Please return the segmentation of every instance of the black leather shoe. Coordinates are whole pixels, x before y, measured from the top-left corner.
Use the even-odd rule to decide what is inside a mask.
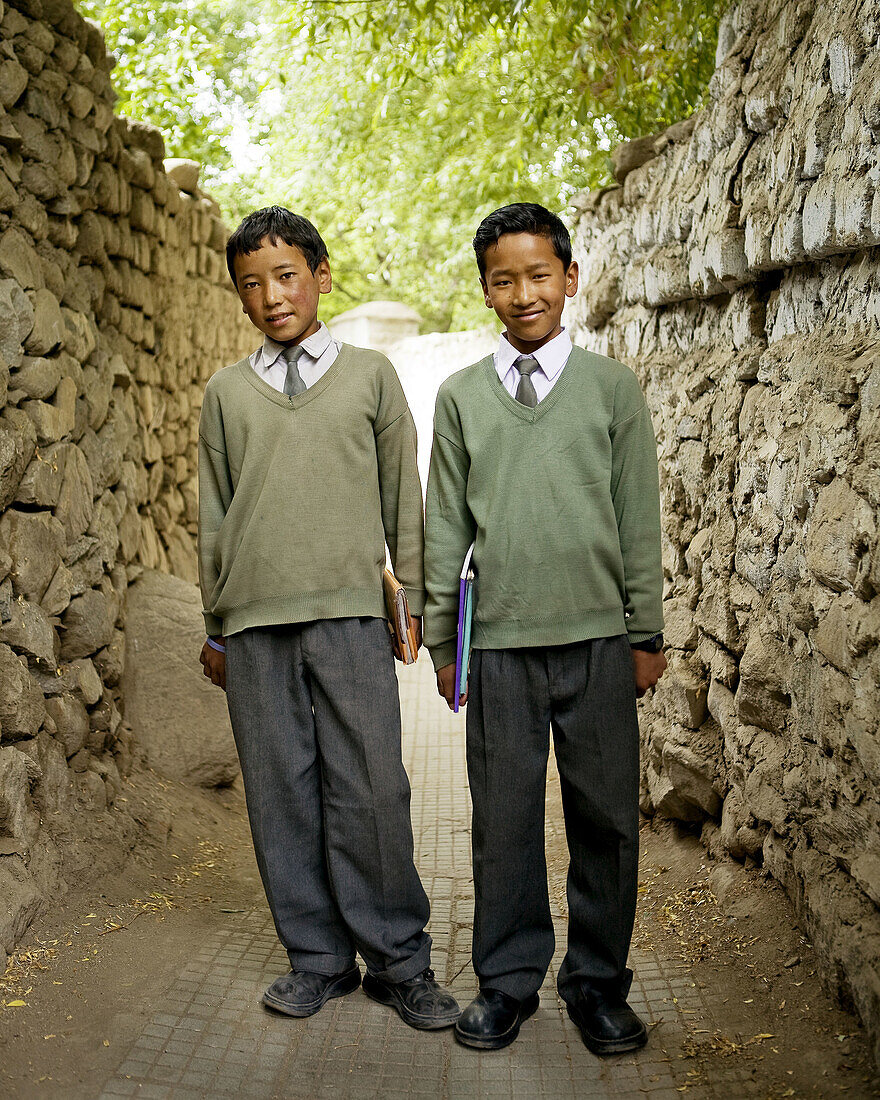
[[[360,971],[356,964],[347,971],[331,976],[304,971],[291,971],[275,980],[263,995],[262,1004],[276,1011],[294,1017],[305,1017],[313,1015],[330,999],[342,996],[356,990],[360,984]]]
[[[363,981],[363,989],[366,994],[378,1002],[395,1008],[406,1023],[411,1027],[422,1030],[435,1030],[452,1026],[461,1014],[460,1008],[453,996],[437,984],[432,969],[426,969],[420,974],[410,979],[398,982],[389,982],[367,972]]]
[[[569,1015],[579,1029],[585,1044],[594,1054],[601,1055],[619,1054],[639,1049],[647,1043],[647,1034],[645,1026],[620,993],[608,993],[591,990],[567,1006]]]
[[[486,988],[481,990],[475,1000],[465,1009],[455,1027],[455,1038],[465,1046],[489,1050],[500,1049],[509,1045],[517,1038],[521,1024],[535,1012],[539,1005],[539,997],[537,993],[521,1001],[498,990]]]

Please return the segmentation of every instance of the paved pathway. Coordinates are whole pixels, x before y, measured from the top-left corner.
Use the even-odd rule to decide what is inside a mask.
[[[329,1097],[345,1100],[428,1096],[442,1100],[464,1100],[471,1097],[642,1098],[677,1100],[686,1088],[688,1097],[763,1098],[768,1093],[732,1058],[712,1065],[694,1082],[693,1063],[676,1057],[688,1028],[715,1032],[723,1020],[723,1004],[697,989],[683,965],[647,949],[634,949],[631,960],[636,976],[630,1003],[652,1025],[649,1046],[638,1054],[600,1060],[588,1053],[555,992],[555,972],[563,954],[565,931],[564,860],[551,859],[550,885],[559,949],[541,993],[541,1009],[524,1025],[517,1043],[500,1052],[479,1053],[456,1045],[450,1031],[432,1034],[412,1031],[391,1011],[370,1001],[361,991],[331,1003],[309,1020],[294,1021],[266,1012],[258,1005],[261,992],[288,965],[265,908],[241,917],[203,943],[162,999],[162,1006],[128,1048],[101,1094],[102,1100],[130,1096],[186,1100],[233,1096],[246,1100]],[[434,969],[466,1004],[477,985],[469,961],[473,894],[469,847],[469,806],[464,755],[464,721],[438,705],[428,659],[401,673],[405,760],[413,785],[413,821],[417,860],[433,906]],[[560,847],[558,784],[551,780],[548,792],[549,848]]]

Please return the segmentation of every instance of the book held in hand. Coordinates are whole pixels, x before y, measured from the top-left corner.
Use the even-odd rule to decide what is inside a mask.
[[[387,617],[392,639],[394,656],[404,664],[412,664],[417,660],[418,648],[413,620],[409,608],[405,589],[394,576],[392,572],[386,568],[383,574],[383,586]]]
[[[453,710],[458,713],[460,697],[466,693],[469,665],[471,630],[473,614],[474,572],[472,565],[472,557],[475,544],[472,543],[465,556],[460,576],[459,601],[455,677],[455,683],[458,689],[454,697]]]

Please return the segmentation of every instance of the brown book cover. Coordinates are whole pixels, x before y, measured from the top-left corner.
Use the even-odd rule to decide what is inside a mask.
[[[413,621],[409,608],[405,590],[387,567],[383,574],[384,595],[389,627],[391,633],[395,657],[406,665],[416,662],[418,650]]]

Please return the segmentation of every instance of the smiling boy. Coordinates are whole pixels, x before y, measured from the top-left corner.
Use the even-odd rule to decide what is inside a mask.
[[[635,909],[638,837],[638,735],[636,696],[651,687],[663,672],[658,468],[650,417],[636,377],[626,366],[574,346],[560,323],[565,302],[577,292],[579,272],[561,219],[536,204],[514,204],[491,213],[479,226],[474,243],[485,301],[505,326],[496,354],[448,378],[438,391],[426,511],[426,635],[441,695],[453,705],[459,570],[466,551],[475,542],[476,595],[467,701],[467,759],[473,810],[472,840],[475,890],[473,960],[481,991],[456,1024],[456,1038],[466,1046],[494,1050],[509,1045],[532,1012],[555,947],[544,854],[545,782],[551,728],[558,767],[570,858],[568,948],[558,976],[558,989],[590,1050],[602,1055],[642,1047],[647,1031],[626,1001],[632,976],[626,965]]]
[[[226,261],[245,313],[265,338],[253,356],[217,372],[208,382],[201,413],[199,451],[199,565],[208,637],[200,654],[206,676],[225,689],[240,761],[257,861],[279,937],[292,967],[265,991],[263,1004],[289,1016],[304,1017],[362,984],[355,951],[367,962],[364,992],[394,1009],[414,1028],[451,1027],[460,1012],[455,1000],[437,985],[429,968],[431,941],[425,930],[430,908],[413,862],[409,783],[402,762],[399,700],[382,587],[386,543],[414,614],[423,611],[423,528],[414,425],[395,371],[383,355],[336,342],[317,317],[320,298],[332,288],[327,248],[311,222],[278,206],[250,214],[228,240]]]

